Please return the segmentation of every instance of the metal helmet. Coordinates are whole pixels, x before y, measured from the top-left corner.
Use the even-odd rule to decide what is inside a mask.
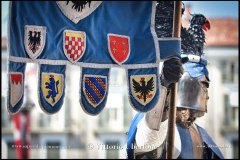
[[[199,56],[193,55],[187,55],[189,59],[189,61],[183,65],[184,71],[184,73],[180,79],[178,84],[178,88],[177,107],[179,108],[183,108],[190,109],[194,117],[199,117],[203,116],[206,111],[207,113],[207,100],[209,99],[208,95],[208,91],[209,81],[208,71],[206,67],[207,61]]]
[[[180,80],[179,79],[178,89],[177,106],[179,110],[189,109],[190,117],[202,117],[207,110],[208,90],[209,82],[208,71],[206,67],[208,61],[201,57],[204,53],[203,52],[205,41],[205,32],[202,30],[210,29],[210,23],[204,15],[200,14],[191,14],[192,16],[189,28],[183,28],[182,26],[181,33],[181,57],[188,57],[189,61],[183,65],[184,73]]]

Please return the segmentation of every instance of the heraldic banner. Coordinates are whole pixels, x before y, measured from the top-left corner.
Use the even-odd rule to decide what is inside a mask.
[[[39,64],[39,75],[38,92],[39,103],[43,111],[49,114],[53,114],[60,110],[64,102],[65,88],[65,79],[66,65],[75,65],[79,66],[81,70],[80,77],[80,105],[85,112],[91,115],[98,115],[104,108],[107,101],[109,86],[109,75],[111,67],[120,67],[126,70],[128,81],[129,101],[134,109],[141,112],[146,112],[155,107],[159,99],[160,90],[159,65],[160,61],[173,56],[179,56],[180,52],[180,39],[171,37],[172,33],[173,7],[173,1],[165,2],[161,2],[162,7],[159,10],[160,26],[155,26],[156,12],[156,2],[146,1],[139,2],[129,1],[118,2],[114,1],[46,1],[42,2],[38,1],[14,1],[10,3],[9,24],[8,40],[9,56],[9,72],[8,81],[9,85],[8,96],[8,111],[13,114],[19,111],[23,102],[24,90],[24,83],[31,83],[29,82],[24,82],[25,70],[27,63],[35,63]],[[157,28],[160,36],[157,36],[155,28]]]

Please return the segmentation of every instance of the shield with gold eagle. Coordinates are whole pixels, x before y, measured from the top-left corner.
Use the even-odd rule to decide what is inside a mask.
[[[132,93],[134,97],[138,102],[144,106],[145,106],[154,98],[156,91],[156,75],[133,75],[130,77],[131,89]]]
[[[65,30],[63,34],[63,47],[64,53],[70,62],[74,63],[76,62],[84,55],[86,47],[86,36],[85,32],[78,31],[66,30]]]
[[[42,76],[42,81],[41,85],[43,95],[45,100],[52,106],[54,106],[60,99],[62,97],[63,91],[64,85],[63,87],[64,76],[62,74],[52,73],[44,73],[43,71]]]
[[[113,34],[108,34],[108,48],[110,55],[115,62],[119,64],[121,64],[125,62],[128,58],[130,54],[130,37],[128,36]]]

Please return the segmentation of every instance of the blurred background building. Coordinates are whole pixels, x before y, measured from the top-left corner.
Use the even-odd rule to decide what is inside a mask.
[[[210,134],[216,141],[226,158],[238,158],[239,156],[238,148],[239,144],[238,134],[239,124],[239,100],[238,91],[239,81],[238,77],[239,69],[239,62],[238,57],[239,52],[238,47],[239,47],[238,36],[238,20],[234,19],[209,19],[212,27],[210,31],[206,33],[207,39],[207,45],[205,50],[207,59],[210,61],[209,67],[210,81],[210,95],[209,93],[210,100],[208,104],[208,113],[203,117],[204,121],[205,127]]]
[[[136,112],[132,108],[129,103],[127,91],[126,74],[124,70],[119,68],[111,68],[109,93],[106,108],[97,116],[91,116],[86,114],[82,109],[79,103],[79,90],[80,68],[76,66],[68,66],[66,73],[66,92],[64,104],[59,112],[53,115],[48,115],[41,110],[38,104],[37,87],[38,89],[38,66],[35,64],[27,64],[25,84],[28,88],[29,98],[25,92],[25,101],[32,101],[35,105],[31,112],[31,158],[57,158],[55,159],[66,158],[125,158],[124,148],[127,138],[126,133],[133,117]],[[211,30],[207,32],[205,55],[210,62],[208,66],[211,81],[209,91],[208,113],[196,122],[207,130],[223,153],[225,158],[239,158],[238,149],[239,142],[238,135],[239,119],[238,110],[239,106],[238,85],[238,48],[239,44],[238,39],[238,19],[224,18],[219,18],[215,19],[209,19],[211,26]],[[16,158],[16,148],[14,147],[13,126],[9,115],[6,108],[7,88],[7,60],[8,58],[6,37],[2,37],[2,54],[1,65],[2,69],[1,73],[2,77],[1,117],[2,143],[2,158]],[[187,25],[187,19],[190,18],[186,16],[182,25]]]

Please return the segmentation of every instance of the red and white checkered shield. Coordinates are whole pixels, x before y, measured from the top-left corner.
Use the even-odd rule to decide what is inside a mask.
[[[63,36],[64,41],[63,42],[63,46],[64,52],[67,58],[73,63],[77,62],[83,55],[85,53],[86,45],[86,36],[85,32],[77,31],[65,30],[64,33],[64,38]]]

